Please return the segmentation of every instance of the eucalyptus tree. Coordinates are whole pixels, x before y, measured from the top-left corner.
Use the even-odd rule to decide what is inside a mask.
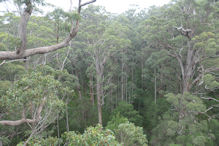
[[[191,91],[194,87],[202,85],[204,79],[204,75],[209,74],[213,72],[218,71],[218,39],[218,24],[215,20],[218,18],[216,10],[218,2],[201,1],[197,1],[179,0],[174,3],[164,6],[161,8],[156,8],[150,12],[151,16],[145,23],[145,29],[149,46],[166,50],[168,55],[176,59],[179,65],[180,70],[181,74],[181,83],[182,87],[181,92],[183,93]]]
[[[162,118],[162,120],[152,131],[152,137],[150,143],[152,145],[160,146],[173,145],[193,145],[198,146],[213,145],[213,140],[214,142],[215,137],[211,130],[208,128],[209,124],[207,119],[201,118],[200,119],[201,114],[205,114],[208,110],[201,99],[199,97],[192,95],[188,93],[183,93],[185,94],[176,94],[178,95],[170,94],[166,94],[167,100],[171,105],[173,107],[165,113]]]
[[[95,76],[96,86],[96,91],[98,111],[99,123],[102,124],[102,107],[104,103],[104,99],[107,95],[107,91],[111,88],[111,80],[112,76],[105,71],[106,66],[109,70],[107,63],[117,50],[117,49],[126,47],[130,42],[124,36],[124,32],[127,29],[117,22],[110,22],[110,16],[104,9],[100,7],[96,7],[92,6],[85,10],[82,14],[82,19],[84,16],[82,23],[82,27],[81,31],[78,35],[78,40],[76,41],[82,42],[77,46],[85,49],[88,56],[89,62],[90,67],[88,68],[90,75]],[[117,26],[117,30],[113,29]],[[86,25],[89,23],[91,25]]]
[[[0,121],[0,125],[17,126],[24,124],[30,125],[31,132],[30,136],[28,140],[33,136],[40,133],[49,125],[56,119],[56,115],[63,110],[65,104],[59,97],[64,93],[65,88],[61,88],[61,83],[55,80],[53,76],[44,76],[40,73],[34,72],[25,75],[27,76],[22,78],[18,81],[14,82],[11,87],[7,90],[5,94],[1,95],[1,106],[4,110],[4,116],[2,116]]]
[[[175,73],[179,73],[180,76],[171,77],[180,80],[180,92],[183,94],[176,94],[178,95],[170,94],[166,95],[167,99],[171,106],[167,113],[162,115],[162,120],[158,126],[154,128],[151,143],[153,145],[159,145],[180,144],[184,145],[188,144],[199,145],[209,145],[213,140],[214,135],[211,132],[207,127],[209,126],[207,120],[211,121],[211,119],[215,117],[209,117],[208,113],[213,108],[217,106],[213,105],[207,108],[201,98],[192,94],[207,93],[205,89],[213,91],[218,89],[218,82],[216,77],[218,70],[218,22],[214,20],[218,18],[217,12],[218,2],[204,1],[197,1],[179,0],[171,3],[160,8],[154,8],[149,11],[150,18],[146,20],[144,24],[145,36],[149,47],[158,50],[158,53],[166,54],[170,57],[173,57],[177,63],[178,68]],[[211,99],[218,101],[217,99],[201,97],[202,99]],[[165,137],[167,134],[169,138]],[[155,62],[160,60],[157,59]]]
[[[111,81],[112,76],[105,74],[104,76],[104,69],[106,65],[106,61],[110,58],[108,57],[112,56],[114,52],[115,54],[116,49],[121,48],[123,48],[127,46],[129,42],[130,41],[122,37],[121,33],[123,33],[122,27],[120,24],[116,23],[111,25],[106,26],[105,31],[100,35],[102,35],[97,41],[96,40],[97,44],[93,44],[89,45],[90,49],[91,49],[91,53],[95,67],[96,73],[96,80],[97,86],[96,88],[97,92],[97,96],[99,111],[100,112],[101,111],[101,107],[104,103],[105,98],[107,93],[106,93],[108,88],[112,88],[113,87],[109,87],[112,85],[110,79]],[[99,122],[102,124],[102,120],[100,120],[102,116],[99,112]],[[115,32],[114,28],[116,25],[118,30],[116,31]]]
[[[21,8],[24,8],[21,15],[19,29],[18,29],[20,41],[19,45],[17,46],[15,51],[9,50],[7,48],[7,51],[0,51],[0,59],[3,60],[14,59],[18,59],[30,56],[37,54],[42,54],[54,51],[64,47],[68,46],[70,41],[75,37],[78,31],[79,27],[79,18],[82,7],[83,7],[96,1],[97,0],[86,1],[88,2],[83,3],[79,0],[77,11],[77,18],[74,23],[74,21],[72,21],[72,25],[69,33],[66,38],[59,43],[53,45],[41,47],[31,48],[33,49],[27,49],[27,37],[26,32],[27,34],[27,28],[28,22],[33,10],[34,10],[34,6],[37,4],[43,4],[44,1],[42,0],[33,0],[35,1],[30,0],[20,1],[22,0],[17,0],[13,2]]]

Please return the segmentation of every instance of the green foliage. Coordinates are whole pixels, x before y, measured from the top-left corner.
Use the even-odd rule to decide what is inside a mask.
[[[7,89],[9,89],[11,85],[12,84],[8,81],[1,81],[0,79],[0,88],[1,86],[0,91],[0,95],[4,95],[6,93]]]
[[[4,32],[0,32],[0,51],[15,50],[15,47],[16,49],[18,45],[19,47],[20,42],[19,38],[17,38],[10,34]]]
[[[217,119],[214,119],[210,120],[209,124],[209,128],[212,132],[213,133],[215,138],[214,145],[217,145],[219,142],[219,120]]]
[[[216,54],[217,50],[218,44],[216,40],[217,39],[216,36],[213,32],[203,32],[199,35],[194,37],[193,40],[195,42],[194,49],[198,49],[202,48],[204,49],[207,56],[212,56]]]
[[[108,122],[106,128],[111,130],[115,133],[116,137],[116,138],[122,145],[131,146],[147,146],[147,141],[148,143],[146,136],[143,132],[143,128],[141,127],[136,126],[132,123],[129,122],[127,118],[122,117],[118,112],[116,115],[112,117],[111,121]]]
[[[54,37],[56,30],[53,26],[54,26],[52,20],[48,19],[44,17],[39,17],[33,16],[29,21],[27,27],[28,30],[31,30],[31,32],[27,37],[27,48],[31,48],[35,47],[46,46],[54,44],[56,41],[56,39]],[[60,32],[59,32],[57,33],[64,34]]]
[[[3,144],[7,144],[7,146],[10,142],[10,141],[7,137],[1,136],[0,135],[0,140]]]
[[[119,125],[117,130],[116,131],[116,139],[124,145],[127,146],[147,146],[147,142],[148,142],[145,134],[143,134],[143,128],[141,127],[136,126],[132,123],[126,122],[127,123],[123,123]]]
[[[44,66],[40,65],[35,69],[34,70],[30,70],[30,72],[36,71],[41,73],[41,74],[45,76],[50,75],[52,75],[54,78],[55,79],[59,81],[60,82],[60,86],[61,90],[59,90],[59,94],[64,98],[65,97],[70,97],[74,96],[74,87],[77,87],[77,80],[75,76],[71,74],[68,73],[67,70],[59,71],[61,70],[56,70],[53,68],[49,66],[45,65]]]
[[[205,105],[204,105],[202,100],[200,98],[193,95],[189,93],[184,93],[184,95],[178,94],[179,95],[175,95],[171,93],[170,93],[166,95],[167,99],[168,102],[173,106],[174,106],[175,109],[184,110],[186,113],[187,111],[189,115],[196,115],[200,113],[200,112],[204,112],[206,109]]]
[[[86,97],[82,99],[78,98],[74,98],[72,100],[70,96],[69,98],[69,102],[67,106],[67,109],[69,113],[68,119],[69,117],[69,129],[73,129],[74,131],[78,131],[82,133],[83,133],[85,129],[89,126],[96,125],[97,123],[97,107],[92,105],[92,104],[88,98]],[[60,132],[63,133],[66,131],[66,122],[65,118],[67,117],[62,118],[64,119],[60,119],[59,124],[60,122]],[[75,96],[77,97],[77,95],[73,95]]]
[[[193,69],[191,74],[185,76],[189,77],[188,81],[191,87],[188,87],[194,89],[196,85],[203,83],[199,79],[197,83],[196,77],[206,73],[211,73],[214,74],[218,67],[218,61],[216,56],[218,51],[218,38],[217,34],[218,30],[217,23],[213,20],[217,19],[218,10],[214,8],[218,6],[218,2],[216,2],[205,0],[201,1],[191,0],[192,1],[184,0],[179,0],[161,7],[157,8],[151,8],[148,13],[148,19],[141,23],[140,27],[141,32],[140,33],[147,42],[150,47],[156,53],[151,53],[151,56],[148,60],[152,67],[158,64],[165,64],[163,68],[167,68],[169,64],[170,60],[166,61],[169,57],[168,56],[172,57],[176,60],[174,62],[178,61],[177,66],[173,65],[174,64],[170,65],[170,68],[174,68],[176,74],[181,74],[181,78],[183,78],[185,70],[190,61],[192,65],[188,69]],[[189,29],[193,32],[187,36],[178,28]],[[212,25],[211,26],[207,26],[201,21],[204,16],[205,22]],[[170,76],[171,80],[175,78],[166,72],[165,76]],[[176,85],[177,84],[184,84],[177,81]],[[200,86],[204,91],[204,86]],[[191,59],[189,55],[193,56]],[[212,70],[209,72],[208,69]],[[177,93],[179,92],[171,91]]]
[[[5,106],[15,106],[10,104],[12,102],[16,102],[18,106],[19,105],[26,104],[31,98],[31,101],[33,101],[37,103],[40,103],[43,97],[52,98],[56,97],[57,92],[57,88],[59,85],[60,87],[59,82],[55,81],[53,77],[52,76],[48,76],[44,77],[39,73],[30,73],[32,74],[28,74],[20,80],[14,83],[14,86],[8,90],[6,95],[3,98],[2,104],[3,102]]]
[[[31,139],[28,143],[29,145],[44,146],[52,145],[56,146],[60,144],[62,145],[77,146],[101,146],[105,145],[122,146],[116,140],[114,135],[113,132],[107,129],[105,130],[99,125],[95,126],[97,127],[88,127],[83,134],[80,134],[73,131],[67,132],[64,133],[60,139],[59,139],[55,137],[41,138],[35,137]],[[22,142],[17,145],[20,146],[24,144],[24,142]]]
[[[56,9],[45,16],[40,15],[30,17],[27,27],[27,48],[52,45],[62,41],[69,33],[72,21],[80,20],[79,31],[68,47],[47,54],[30,57],[26,63],[20,62],[9,63],[10,61],[0,66],[0,120],[17,120],[22,118],[22,111],[26,111],[26,118],[32,119],[33,114],[45,100],[45,105],[41,113],[41,118],[45,118],[46,129],[42,128],[43,132],[34,137],[30,140],[29,145],[92,145],[134,145],[147,145],[147,139],[143,132],[145,132],[151,145],[162,146],[200,146],[205,145],[209,146],[218,145],[219,130],[217,102],[213,100],[204,101],[193,94],[200,92],[217,99],[218,95],[218,75],[219,27],[219,2],[215,0],[174,0],[170,3],[161,7],[152,7],[146,10],[139,11],[135,8],[127,11],[120,15],[109,14],[103,7],[91,5],[82,9],[80,16],[75,11],[70,13],[60,9]],[[20,46],[18,26],[20,17],[14,13],[4,12],[0,19],[0,51],[13,51]],[[16,127],[0,125],[0,139],[4,145],[15,145],[19,142],[27,139],[35,125],[22,124]],[[102,101],[103,125],[107,123],[106,130],[100,126],[90,127],[97,124],[96,86],[98,77],[95,68],[104,66],[100,82],[104,96]],[[178,94],[182,93],[183,77],[178,59],[181,59],[185,73],[191,73],[187,83],[191,86],[190,93]],[[22,12],[29,0],[13,0]],[[191,39],[175,28],[192,29]],[[44,0],[32,0],[34,12],[38,6],[46,4]],[[154,103],[155,83],[157,99]],[[66,129],[74,130],[66,133]],[[56,138],[63,134],[61,139]],[[197,82],[192,82],[197,78]],[[208,111],[209,107],[214,107]],[[78,131],[84,134],[72,131]]]
[[[8,89],[5,95],[3,95],[0,99],[0,105],[6,109],[7,109],[8,113],[10,113],[10,119],[20,118],[20,117],[25,110],[26,116],[27,117],[33,116],[32,115],[31,111],[33,112],[39,108],[44,102],[43,109],[41,117],[47,116],[47,122],[49,123],[53,121],[54,115],[55,115],[61,111],[65,105],[62,100],[60,100],[58,96],[60,88],[60,83],[51,76],[47,75],[48,76],[42,76],[41,73],[36,72],[32,72],[32,73],[27,74],[26,73],[24,77],[17,81],[15,81],[11,88]],[[50,115],[46,115],[49,113],[50,111]],[[17,111],[16,113],[13,111]]]
[[[205,88],[213,91],[214,90],[218,88],[219,86],[219,82],[214,78],[216,77],[211,74],[207,74],[204,76],[204,80]]]
[[[172,106],[172,107],[169,111],[164,114],[162,121],[158,125],[157,127],[153,129],[153,134],[151,142],[151,144],[159,146],[160,145],[167,145],[171,143],[184,145],[188,145],[191,144],[197,146],[205,145],[208,143],[212,142],[214,136],[210,131],[208,128],[208,123],[206,120],[202,120],[198,118],[198,114],[205,112],[206,108],[201,99],[200,98],[188,93],[183,94],[185,95],[177,94],[179,95],[170,94],[166,94],[167,100]]]
[[[112,118],[107,124],[106,128],[111,130],[115,132],[117,131],[119,125],[123,123],[127,123],[128,121],[128,119],[124,117],[120,116],[120,113],[117,113],[117,114],[112,117]]]
[[[97,127],[90,127],[85,131],[83,135],[75,133],[74,131],[70,132],[66,132],[62,137],[63,139],[63,143],[68,145],[71,146],[79,146],[83,145],[88,146],[94,146],[111,145],[118,146],[120,145],[115,139],[113,132],[107,129],[105,130],[99,125],[95,126]]]
[[[36,138],[32,138],[27,144],[27,145],[42,146],[58,146],[61,141],[60,140],[60,139],[53,137],[49,137],[45,139],[41,138],[40,138],[34,137]],[[18,146],[23,146],[24,144],[24,142],[22,142],[17,145]]]
[[[1,74],[0,79],[2,80],[6,80],[13,81],[20,77],[25,73],[25,67],[21,64],[7,63],[9,64],[3,64],[0,68],[1,68],[0,71],[0,76]]]
[[[129,104],[124,102],[120,102],[118,106],[113,110],[112,116],[114,116],[118,115],[118,113],[123,117],[127,118],[128,120],[129,121],[137,125],[137,126],[141,126],[143,121],[142,117],[139,113],[139,112],[135,110],[132,104]]]
[[[169,57],[166,50],[160,50],[162,51],[152,53],[150,57],[146,60],[146,63],[152,67],[153,68],[157,66],[162,63],[169,58]]]
[[[160,98],[158,99],[156,105],[154,102],[154,98],[149,96],[148,95],[145,99],[144,103],[144,107],[143,108],[138,111],[140,111],[142,115],[144,120],[143,121],[144,130],[147,134],[147,135],[149,139],[152,135],[151,132],[159,123],[163,116],[165,112],[169,109],[170,105],[164,98]]]

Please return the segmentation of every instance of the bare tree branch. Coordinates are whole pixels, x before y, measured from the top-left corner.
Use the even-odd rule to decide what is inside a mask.
[[[20,124],[27,123],[34,123],[37,121],[33,119],[22,119],[20,120],[13,121],[7,120],[0,121],[1,126],[2,125],[15,126],[22,125]]]
[[[66,56],[62,63],[61,68],[60,70],[63,71],[65,65],[68,57],[69,56],[70,48],[70,46],[67,51]]]
[[[194,85],[200,81],[202,78],[203,80],[204,75],[205,71],[204,73],[204,69],[203,65],[201,65],[199,70],[197,70],[201,73],[193,80],[192,85]],[[204,82],[203,81],[198,84],[200,85]],[[201,70],[200,71],[200,69],[201,69]]]
[[[206,68],[205,73],[208,73],[214,71],[219,71],[219,67],[212,67],[207,69]]]
[[[4,120],[0,121],[1,126],[2,125],[15,126],[16,126],[20,125],[24,123],[29,123],[27,124],[34,123],[35,123],[39,121],[41,117],[41,113],[46,101],[46,97],[44,97],[42,101],[36,111],[36,116],[32,116],[34,117],[31,119],[26,119],[26,115],[25,115],[26,113],[24,108],[21,115],[22,118],[19,120],[11,121],[13,120]]]
[[[185,36],[191,40],[192,35],[193,31],[190,29],[185,29],[181,26],[182,27],[175,27],[177,31],[181,33],[181,35]]]
[[[81,5],[81,0],[79,0],[79,8],[78,9],[79,15],[82,7],[90,4],[96,2],[96,0],[92,0],[84,3],[82,4]]]
[[[17,59],[8,61],[4,60],[0,65],[0,66],[5,64],[19,61],[27,61],[29,59]]]
[[[0,66],[4,64],[5,64],[6,60],[2,60],[4,61],[0,63]]]
[[[219,100],[216,99],[211,97],[199,97],[206,100],[213,100],[217,102],[219,102]]]
[[[0,51],[0,60],[11,60],[24,58],[30,56],[32,56],[36,54],[44,54],[50,52],[55,51],[59,49],[63,48],[69,45],[69,43],[77,34],[79,27],[79,20],[77,20],[75,25],[75,27],[73,23],[69,34],[62,42],[55,45],[47,46],[43,47],[39,47],[30,49],[24,50],[26,48],[20,48],[23,52],[19,54],[18,53],[17,51]],[[81,0],[79,0],[78,13],[80,16],[80,12],[82,7],[92,3],[96,1],[97,0],[92,0],[85,3],[81,4]],[[26,20],[28,20],[27,18]]]

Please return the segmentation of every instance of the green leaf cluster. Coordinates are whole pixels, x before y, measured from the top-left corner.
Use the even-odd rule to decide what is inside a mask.
[[[123,117],[127,118],[128,120],[129,121],[133,123],[138,126],[142,126],[143,119],[142,117],[139,113],[139,112],[135,110],[132,104],[129,104],[124,102],[120,102],[118,106],[114,109],[112,113],[112,117],[115,116],[115,118],[118,114]]]
[[[204,145],[202,146],[212,143],[214,136],[210,130],[208,128],[208,121],[199,118],[199,115],[205,112],[206,108],[205,106],[200,98],[188,93],[175,95],[171,93],[166,95],[167,99],[167,100],[172,106],[172,107],[169,111],[164,114],[162,121],[158,125],[157,127],[153,129],[151,144],[156,145],[167,145],[171,143],[173,144],[186,145],[192,145],[199,146]]]
[[[113,132],[107,129],[105,130],[99,125],[95,126],[97,127],[90,127],[85,131],[83,135],[75,133],[74,131],[70,132],[66,132],[62,137],[63,138],[63,142],[64,144],[68,144],[70,146],[82,146],[80,145],[89,146],[102,146],[113,145],[118,146],[120,145],[116,140],[114,135]]]

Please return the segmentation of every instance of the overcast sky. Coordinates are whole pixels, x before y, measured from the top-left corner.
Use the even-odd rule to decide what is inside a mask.
[[[165,4],[169,2],[171,0],[97,0],[95,3],[95,5],[100,5],[105,7],[107,11],[114,13],[121,13],[125,11],[131,7],[131,5],[139,5],[140,8],[147,8],[153,5],[160,6]],[[46,0],[46,1],[62,8],[65,10],[69,10],[70,0]],[[72,0],[72,2],[76,5],[78,1],[79,0]],[[82,0],[82,2],[85,2],[89,0],[87,0]]]
[[[159,6],[161,6],[171,1],[169,0],[98,0],[93,4],[98,5],[100,5],[105,7],[107,11],[111,12],[112,13],[121,13],[127,10],[135,5],[137,5],[141,8],[147,8],[154,5]],[[70,8],[70,0],[45,0],[45,1],[63,9],[67,12]],[[15,8],[12,7],[12,0],[9,0],[7,3],[3,2],[4,3],[0,3],[0,12],[7,10],[5,9],[6,7],[9,11],[13,11]],[[73,6],[77,6],[78,0],[72,0],[73,4]],[[46,10],[50,11],[52,9],[48,8],[43,8],[43,10],[48,11]],[[88,1],[90,0],[82,0],[82,3]]]

